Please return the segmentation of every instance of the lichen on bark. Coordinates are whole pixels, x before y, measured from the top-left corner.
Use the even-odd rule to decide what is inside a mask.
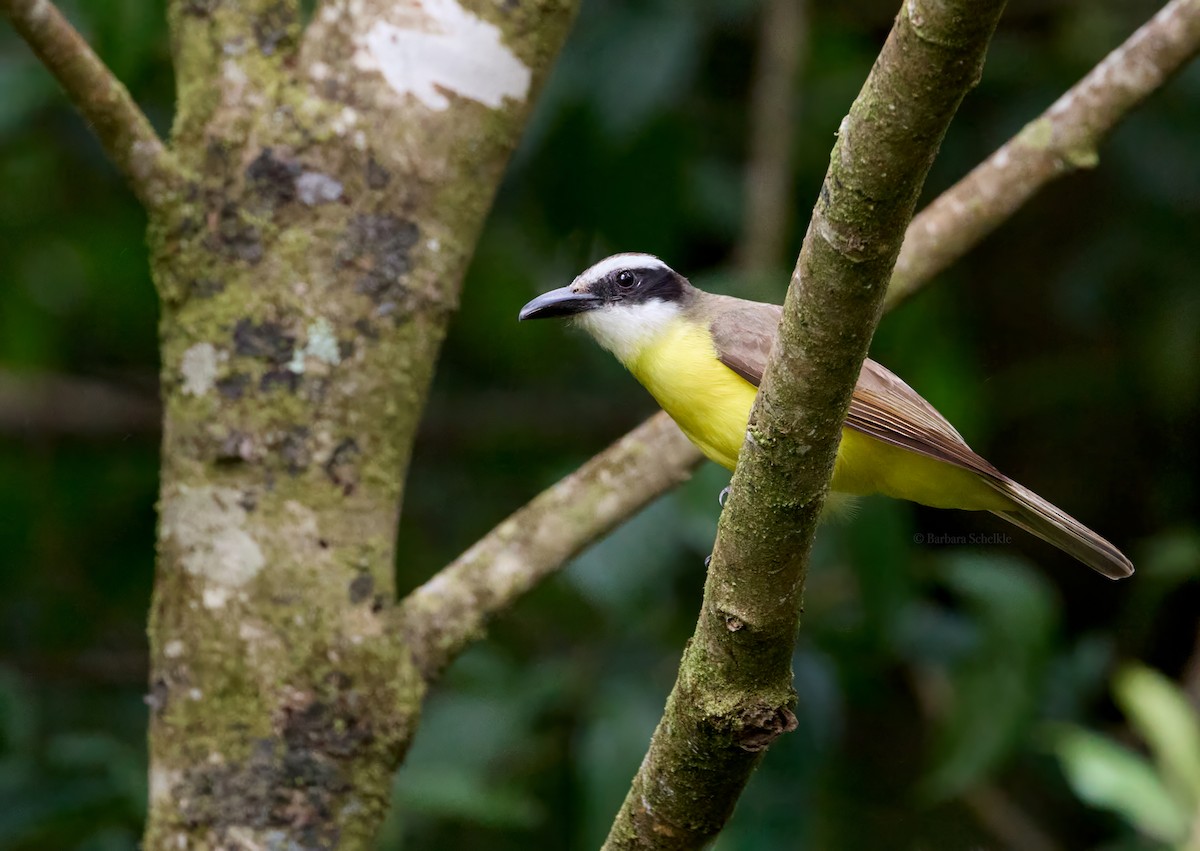
[[[150,627],[152,666],[152,798],[146,843],[151,848],[293,843],[300,848],[367,847],[385,811],[393,774],[417,725],[425,684],[399,631],[393,628],[395,531],[411,443],[467,260],[533,95],[490,106],[452,95],[437,111],[390,90],[381,75],[354,64],[354,36],[389,11],[384,3],[324,4],[308,32],[300,32],[294,3],[181,0],[170,8],[181,101],[172,140],[188,180],[177,202],[154,211],[150,227],[154,276],[160,291],[164,424],[158,572]],[[516,53],[529,61],[536,89],[565,34],[570,4],[516,3],[508,14],[480,2],[474,13],[492,18]]]

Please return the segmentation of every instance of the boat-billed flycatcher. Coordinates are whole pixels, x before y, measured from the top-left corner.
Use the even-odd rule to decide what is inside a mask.
[[[702,292],[656,257],[645,254],[616,254],[590,267],[569,285],[543,294],[523,306],[519,319],[570,317],[614,355],[639,380],[705,456],[731,470],[735,467],[756,393],[779,323],[781,307]],[[958,432],[935,408],[892,373],[868,358],[861,369],[841,438],[831,485],[833,491],[854,495],[878,493],[935,507],[989,511],[1045,540],[1112,579],[1130,576],[1134,566],[1115,546],[1028,489],[1007,477],[970,449]]]

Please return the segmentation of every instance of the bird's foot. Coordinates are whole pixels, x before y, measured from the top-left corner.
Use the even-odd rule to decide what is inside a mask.
[[[721,490],[718,496],[718,501],[719,505],[722,509],[728,497],[731,492],[731,486],[727,486]]]

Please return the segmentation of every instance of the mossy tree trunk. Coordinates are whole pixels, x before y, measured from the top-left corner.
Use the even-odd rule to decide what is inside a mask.
[[[158,569],[151,622],[151,804],[146,847],[368,847],[385,812],[391,781],[415,728],[425,687],[392,620],[396,528],[409,453],[441,343],[481,224],[540,80],[564,37],[573,7],[565,0],[511,2],[324,3],[302,33],[295,3],[276,0],[177,0],[170,11],[180,101],[171,143],[180,181],[151,211],[152,270],[161,295],[162,391],[165,410]],[[407,60],[423,50],[420,69]]]

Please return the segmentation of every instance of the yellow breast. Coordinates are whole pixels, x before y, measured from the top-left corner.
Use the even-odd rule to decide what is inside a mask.
[[[624,364],[706,456],[731,471],[735,465],[757,389],[719,361],[706,328],[679,319],[672,322],[662,334]]]
[[[719,361],[706,327],[676,319],[657,337],[623,362],[706,457],[732,471],[735,467],[757,388]],[[857,495],[879,493],[937,507],[1000,510],[1011,506],[972,472],[880,441],[850,429],[844,429],[831,486],[833,491]]]

